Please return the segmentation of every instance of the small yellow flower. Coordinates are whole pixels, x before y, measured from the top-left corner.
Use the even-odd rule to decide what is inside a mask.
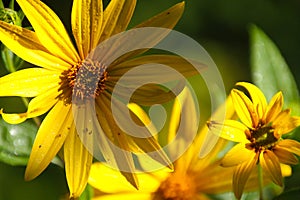
[[[39,129],[34,143],[25,174],[25,179],[30,180],[39,175],[49,164],[58,151],[63,147],[63,151],[66,175],[71,197],[78,197],[85,188],[93,157],[82,143],[78,135],[83,136],[91,144],[89,135],[97,134],[99,147],[105,158],[116,163],[125,166],[129,172],[123,173],[127,180],[138,188],[137,178],[129,171],[134,171],[134,164],[131,153],[137,149],[141,151],[154,151],[161,148],[153,136],[143,139],[130,136],[120,130],[113,119],[111,109],[112,91],[116,83],[125,72],[139,65],[149,63],[161,63],[172,67],[185,74],[187,63],[178,57],[167,55],[159,55],[137,56],[146,51],[145,49],[129,53],[119,58],[108,67],[99,60],[86,59],[88,55],[98,44],[116,34],[125,31],[130,21],[136,4],[136,0],[111,0],[107,7],[103,10],[102,0],[74,0],[72,10],[71,22],[73,36],[77,47],[75,47],[63,24],[56,14],[46,5],[38,0],[16,0],[33,27],[34,31],[0,21],[0,41],[21,58],[39,67],[24,69],[0,78],[0,96],[34,97],[29,103],[27,112],[19,114],[0,112],[5,121],[16,124],[20,123],[27,119],[39,116],[49,111]],[[184,1],[174,6],[152,18],[138,25],[137,27],[160,27],[172,29],[180,18],[184,8]],[[171,93],[157,86],[150,85],[136,91],[133,98],[136,103],[151,102],[155,103],[169,98]],[[89,79],[83,75],[81,84],[76,84],[76,76],[81,68],[91,73],[98,74],[100,81],[95,85],[90,85]],[[106,137],[124,150],[121,155],[115,155],[105,141]],[[97,115],[96,119],[88,117],[94,105],[88,101],[83,104],[85,99],[92,99],[95,105]],[[165,164],[171,164],[165,154],[157,154],[156,159]],[[119,49],[119,44],[113,47],[104,55],[108,57],[113,55],[115,49]],[[156,95],[150,100],[148,93]],[[80,130],[74,125],[79,123],[82,129]],[[71,102],[72,95],[76,97],[75,102]],[[141,77],[131,77],[137,80]],[[145,74],[146,77],[152,74]]]
[[[218,157],[219,152],[228,144],[226,140],[220,139],[210,153],[204,159],[198,159],[199,152],[209,129],[205,126],[196,137],[192,145],[184,153],[179,159],[174,162],[174,172],[170,172],[166,167],[156,171],[142,173],[136,174],[142,186],[138,191],[128,184],[118,171],[111,169],[100,163],[93,163],[89,179],[89,184],[96,188],[94,200],[115,200],[120,199],[127,200],[185,200],[210,199],[208,194],[214,194],[227,192],[231,192],[231,179],[233,168],[224,168],[220,166],[220,160]],[[179,96],[183,100],[175,101],[169,125],[169,133],[168,138],[169,144],[175,137],[180,123],[186,122],[182,129],[184,136],[177,140],[176,144],[169,152],[171,157],[181,150],[184,145],[183,144],[188,142],[197,130],[198,122],[195,110],[195,103],[186,88]],[[145,124],[149,124],[146,114],[139,112],[138,116]],[[227,118],[231,118],[233,112],[228,109]],[[147,164],[141,162],[144,170],[149,168]],[[215,113],[220,115],[221,109]],[[189,116],[185,120],[181,116]],[[101,191],[98,195],[98,190]]]
[[[300,143],[294,140],[288,139],[283,139],[281,136],[290,132],[300,125],[300,118],[295,116],[290,115],[291,109],[282,110],[283,102],[283,96],[280,91],[272,98],[268,105],[265,96],[255,85],[240,81],[237,85],[245,88],[249,94],[249,97],[242,91],[235,89],[232,90],[231,95],[235,110],[240,120],[241,121],[229,120],[225,120],[224,124],[213,121],[207,123],[210,129],[222,130],[219,136],[230,141],[239,142],[225,156],[222,160],[221,164],[225,167],[233,166],[237,166],[233,175],[233,188],[235,196],[240,199],[246,182],[256,165],[260,164],[263,170],[271,179],[277,185],[282,186],[282,172],[280,168],[280,163],[287,164],[297,164],[298,160],[294,154],[300,155]]]

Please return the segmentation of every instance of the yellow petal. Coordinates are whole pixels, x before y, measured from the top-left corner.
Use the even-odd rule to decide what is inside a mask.
[[[151,200],[153,199],[152,194],[148,193],[127,193],[125,194],[119,194],[107,195],[99,196],[92,199],[95,200],[121,200],[119,199],[126,200]]]
[[[236,144],[224,157],[221,161],[221,165],[225,167],[228,167],[244,163],[245,162],[252,159],[254,154],[255,154],[254,151],[250,150],[246,148],[244,143],[238,143],[240,144]]]
[[[45,47],[54,55],[71,64],[75,64],[80,60],[77,53],[63,24],[55,13],[46,5],[42,2],[38,0],[17,0],[17,1],[25,15],[27,17],[36,33],[40,41],[43,45]]]
[[[175,5],[163,12],[159,14],[136,26],[137,28],[146,27],[160,27],[164,28],[173,29],[181,17],[183,13],[185,4],[185,2],[182,2]]]
[[[27,29],[0,21],[0,36],[1,42],[11,50],[17,55],[24,60],[38,66],[54,70],[63,70],[69,68],[70,64],[50,52],[42,45],[34,32]]]
[[[300,156],[300,143],[298,141],[289,139],[283,139],[285,140],[281,140],[277,145],[282,148],[283,148],[288,151],[297,155]]]
[[[135,27],[136,28],[151,27],[157,27],[166,28],[157,30],[158,29],[148,32],[147,37],[143,38],[143,40],[140,39],[137,41],[142,42],[139,46],[144,47],[152,47],[154,46],[167,36],[167,35],[174,27],[182,16],[184,9],[185,2],[181,2],[164,11],[153,17],[143,22]],[[147,51],[147,49],[141,49],[128,53],[117,60],[120,62],[127,60],[130,58],[135,57],[135,56]],[[130,42],[131,44],[135,44],[131,41]]]
[[[54,105],[55,105],[58,100],[57,97],[57,93],[58,87],[54,88],[51,89],[41,94],[34,98],[29,102],[27,111],[26,113],[12,114],[3,113],[2,109],[1,111],[0,109],[0,113],[5,121],[12,124],[17,124],[22,122],[29,118],[33,118],[41,115],[47,112]]]
[[[263,119],[265,124],[271,123],[277,116],[280,112],[282,108],[283,104],[283,97],[282,92],[279,92],[275,95],[274,95],[269,104],[267,107],[266,112]]]
[[[104,12],[103,26],[100,40],[99,42],[103,41],[113,35],[121,32],[125,31],[130,21],[134,11],[136,3],[136,0],[112,0],[107,7]]]
[[[294,165],[298,164],[298,160],[296,156],[294,154],[287,150],[283,148],[282,148],[278,145],[276,145],[273,149],[274,154],[276,155],[279,160],[280,163],[282,163],[290,165],[292,165],[290,164]]]
[[[101,163],[94,163],[92,166],[90,173],[89,180],[89,184],[95,188],[96,188],[101,191],[107,193],[113,193],[130,192],[137,193],[137,191],[125,178],[120,172],[114,169],[113,169],[106,165]],[[145,192],[151,193],[155,191],[159,186],[160,182],[156,177],[155,172],[154,174],[142,173],[138,173],[137,176],[140,183],[139,193],[140,192]]]
[[[249,92],[250,96],[259,118],[262,119],[263,116],[265,112],[267,107],[267,103],[266,99],[264,95],[260,89],[254,85],[250,83],[244,82],[239,82],[235,85],[244,87]]]
[[[0,78],[0,96],[12,96],[29,97],[33,97],[38,95],[58,85],[60,81],[59,76],[60,74],[54,71],[44,69],[40,68],[28,68],[12,73]]]
[[[130,81],[141,80],[137,78],[143,79],[145,77],[147,80],[149,76],[155,77],[155,80],[160,80],[163,82],[168,82],[180,79],[182,76],[189,77],[194,75],[198,75],[199,73],[196,69],[205,69],[205,65],[192,60],[185,60],[179,56],[167,55],[146,55],[148,56],[143,56],[123,62],[115,66],[111,66],[109,70],[111,74],[115,77],[121,77],[128,71],[138,66],[146,65],[140,71],[136,71],[136,73],[140,72],[139,76],[130,76],[124,77],[130,79]]]
[[[273,126],[275,130],[275,134],[279,135],[277,136],[279,137],[283,134],[289,133],[290,132],[300,125],[300,117],[298,117],[290,116],[291,109],[287,109],[282,111],[281,111],[274,120],[272,126]]]
[[[32,149],[26,170],[25,175],[25,180],[30,180],[34,178],[40,174],[48,165],[60,149],[64,143],[65,139],[69,132],[70,126],[73,120],[71,111],[70,106],[66,106],[63,101],[59,101],[48,114],[43,121],[39,129],[33,145]]]
[[[240,142],[245,143],[249,142],[249,141],[246,136],[245,131],[249,129],[243,124],[238,121],[234,120],[225,120],[223,124],[213,121],[208,122],[207,125],[210,130],[215,134],[227,140],[233,141],[236,142]]]
[[[251,173],[255,167],[258,159],[258,155],[260,154],[252,154],[252,157],[247,161],[237,166],[237,167],[234,172],[233,177],[233,183],[232,181],[233,186],[233,190],[235,195],[237,199],[240,199],[243,193],[244,188],[247,181]]]
[[[126,106],[130,109],[130,111],[134,113],[143,124],[146,125],[147,128],[153,136],[157,135],[157,131],[154,125],[151,121],[146,113],[141,107],[134,103],[130,103]]]
[[[277,157],[273,152],[269,150],[265,150],[260,156],[260,163],[262,168],[271,178],[274,183],[280,186],[283,186],[281,170],[279,161]]]
[[[259,122],[259,120],[257,112],[254,106],[255,106],[250,100],[244,93],[239,91],[235,89],[234,88],[231,92],[231,95],[236,112],[238,116],[243,123],[250,128],[250,127],[254,127],[253,128],[257,126]]]
[[[92,49],[96,47],[99,39],[99,35],[102,28],[103,14],[103,9],[102,0],[97,1],[93,0],[73,0],[72,15],[72,30],[81,58],[84,59]]]
[[[133,173],[135,170],[134,164],[131,153],[128,139],[123,131],[119,127],[115,122],[110,109],[111,103],[108,98],[104,96],[100,96],[96,101],[99,107],[99,111],[103,111],[98,113],[98,120],[103,131],[107,136],[113,143],[112,145],[116,145],[117,148],[114,147],[113,154],[107,151],[108,155],[103,155],[108,157],[113,156],[114,161],[116,162],[116,167],[121,170],[121,172],[132,185],[138,189],[139,185],[136,175]],[[100,143],[101,145],[101,140]]]
[[[71,127],[70,132],[64,144],[64,156],[66,176],[70,192],[70,198],[75,198],[79,197],[84,190],[86,186],[92,162],[93,157],[83,144],[81,139],[78,135],[75,128],[75,123]]]
[[[219,133],[215,133],[211,130],[210,130],[208,126],[204,126],[200,131],[197,138],[198,138],[196,144],[200,146],[201,144],[201,149],[199,154],[200,158],[201,158],[205,157],[208,153],[212,151],[212,154],[216,154],[223,149],[223,144],[219,144],[218,139],[219,141]],[[218,107],[216,111],[212,114],[210,121],[222,121],[226,119],[233,119],[237,118],[234,108],[231,96],[229,95],[224,103]]]

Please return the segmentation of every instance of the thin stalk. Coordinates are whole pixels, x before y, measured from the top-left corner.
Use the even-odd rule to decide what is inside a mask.
[[[263,174],[261,165],[258,163],[257,165],[258,175],[259,191],[259,196],[260,198],[258,199],[262,200],[264,199],[263,196]]]

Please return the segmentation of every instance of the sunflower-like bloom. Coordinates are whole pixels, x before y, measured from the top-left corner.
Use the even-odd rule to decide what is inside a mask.
[[[18,114],[1,112],[3,119],[10,123],[20,123],[27,119],[39,116],[49,111],[39,128],[28,163],[25,174],[25,179],[30,180],[36,177],[46,168],[57,153],[63,146],[63,151],[66,175],[71,197],[79,197],[86,185],[93,157],[91,149],[98,147],[92,147],[86,148],[87,144],[83,146],[82,139],[88,144],[94,144],[91,137],[96,137],[98,142],[96,142],[105,159],[120,165],[126,169],[123,174],[129,182],[138,187],[137,178],[130,172],[135,170],[131,152],[136,151],[155,151],[161,148],[154,137],[138,138],[127,134],[119,128],[113,118],[111,108],[112,92],[116,83],[124,73],[136,66],[150,62],[164,64],[172,67],[185,74],[187,64],[180,57],[165,55],[153,55],[136,57],[147,49],[133,51],[120,57],[108,66],[100,59],[90,59],[89,53],[105,40],[118,33],[125,31],[130,21],[136,4],[136,0],[111,0],[107,7],[103,10],[102,0],[74,0],[72,10],[71,22],[73,36],[77,47],[75,47],[63,24],[59,18],[49,7],[39,0],[16,0],[31,24],[34,31],[0,21],[0,41],[21,58],[39,67],[24,69],[0,78],[0,96],[7,96],[34,97],[29,103],[27,112]],[[152,18],[136,26],[137,28],[146,27],[159,27],[172,29],[180,18],[184,7],[184,1],[174,6]],[[154,85],[149,84],[134,93],[133,100],[138,104],[147,101],[152,103],[168,99],[171,95],[162,88]],[[113,57],[114,51],[123,45],[121,40],[104,53],[106,57]],[[171,165],[164,153],[157,153],[154,158],[165,165]],[[123,150],[116,155],[111,149],[112,143]],[[95,84],[89,79],[91,74],[96,75],[99,81]],[[96,113],[95,117],[88,116],[96,108]],[[78,73],[82,70],[88,74],[82,73],[77,77]],[[139,80],[140,77],[130,77],[134,80]],[[106,137],[112,142],[108,144]],[[148,77],[152,74],[143,74]],[[151,41],[154,36],[150,34]],[[150,96],[154,96],[152,102]],[[123,106],[119,102],[118,106]]]
[[[281,136],[290,132],[300,125],[300,118],[295,116],[290,115],[291,109],[282,110],[283,102],[283,96],[281,91],[275,94],[268,105],[265,97],[261,90],[251,83],[239,82],[237,85],[245,88],[250,96],[237,89],[231,90],[231,95],[235,110],[240,120],[241,121],[229,120],[225,120],[224,124],[219,123],[211,120],[208,124],[210,129],[222,130],[219,136],[230,141],[238,142],[224,157],[220,163],[225,167],[236,166],[233,176],[233,189],[236,197],[240,199],[245,185],[251,173],[254,169],[256,165],[260,165],[267,176],[276,184],[280,186],[283,186],[282,177],[283,175],[280,167],[280,163],[289,165],[298,163],[298,159],[294,154],[300,156],[300,143],[294,140],[288,139],[283,139]]]
[[[141,188],[137,191],[130,185],[126,181],[119,172],[107,167],[101,163],[93,163],[89,179],[89,184],[96,188],[95,197],[92,199],[103,200],[130,199],[131,200],[186,200],[209,199],[208,194],[215,194],[231,191],[231,180],[233,168],[224,168],[220,166],[220,159],[218,155],[224,148],[227,143],[225,139],[220,139],[210,153],[204,159],[199,159],[198,155],[207,133],[208,127],[204,126],[193,142],[179,159],[174,162],[174,172],[170,172],[170,170],[165,168],[147,173],[148,166],[154,163],[143,164],[141,159],[141,164],[146,172],[137,174],[137,176],[141,184]],[[179,101],[175,101],[169,125],[168,145],[172,142],[174,138],[180,136],[175,144],[169,151],[171,158],[183,149],[185,143],[189,143],[197,131],[198,123],[195,106],[192,98],[186,89],[178,96]],[[145,120],[146,116],[141,111],[138,115],[140,119],[144,119],[145,124],[149,124],[149,119]],[[229,111],[234,109],[228,109],[227,118],[231,118],[233,113]],[[215,115],[219,114],[224,110],[224,106],[223,109],[218,110]],[[179,127],[183,134],[176,133]],[[183,127],[178,124],[184,123]],[[231,101],[227,106],[230,107]]]

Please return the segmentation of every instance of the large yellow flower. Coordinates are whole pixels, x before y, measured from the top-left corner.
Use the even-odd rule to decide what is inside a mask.
[[[136,4],[136,0],[112,0],[103,12],[103,5],[101,0],[74,0],[71,20],[73,36],[77,47],[75,47],[63,24],[55,13],[40,0],[16,0],[33,27],[33,31],[0,21],[0,41],[21,58],[39,67],[24,69],[0,78],[0,96],[11,96],[34,97],[30,102],[26,113],[17,114],[1,112],[3,119],[10,123],[20,123],[29,118],[39,116],[49,111],[39,129],[34,143],[25,174],[26,180],[31,180],[40,174],[49,164],[58,151],[63,147],[65,169],[71,197],[78,197],[85,187],[93,157],[82,143],[78,135],[82,136],[91,144],[89,135],[97,135],[100,149],[107,160],[115,161],[117,165],[121,165],[128,170],[122,173],[134,186],[138,187],[137,179],[131,172],[135,166],[130,153],[137,148],[141,151],[154,151],[161,148],[153,137],[142,139],[127,135],[118,127],[112,117],[112,112],[110,106],[112,90],[122,74],[135,66],[149,62],[166,64],[173,67],[184,74],[186,70],[187,63],[175,56],[158,55],[135,57],[146,50],[134,51],[121,57],[107,67],[99,60],[86,59],[88,55],[98,44],[116,34],[126,30],[131,18]],[[137,26],[138,27],[160,27],[172,29],[182,15],[184,2],[178,4]],[[167,100],[171,95],[162,88],[149,85],[135,92],[133,100],[137,103],[142,103],[149,100],[149,94],[155,95],[153,102]],[[76,82],[76,75],[82,68],[90,73],[99,75],[99,81],[95,86],[91,86],[87,75],[81,73],[82,82]],[[106,137],[119,147],[125,150],[116,156],[110,149],[109,144],[104,141]],[[92,109],[92,104],[85,99],[92,99],[95,103],[97,115],[96,119],[92,119],[88,116]],[[155,158],[166,165],[170,164],[167,157],[162,153],[158,153]],[[105,56],[110,57],[119,46],[112,46]],[[80,125],[81,129],[75,128],[75,123]],[[72,95],[75,96],[75,102],[72,102]],[[71,112],[75,106],[75,115]],[[138,80],[140,77],[131,77]],[[146,77],[152,74],[145,74]],[[122,42],[117,44],[122,46]]]
[[[174,162],[174,172],[170,172],[166,167],[157,171],[141,173],[137,175],[141,183],[141,187],[138,192],[130,185],[126,181],[119,172],[107,167],[100,163],[93,163],[88,183],[103,193],[99,193],[95,192],[94,200],[115,200],[119,199],[142,200],[186,200],[209,199],[208,194],[215,194],[231,191],[231,179],[233,168],[224,168],[220,166],[220,158],[217,157],[226,144],[226,140],[220,139],[211,152],[204,159],[199,159],[198,155],[207,133],[208,128],[205,126],[196,137],[192,145],[184,153],[179,159]],[[198,123],[197,116],[195,110],[195,104],[191,96],[189,95],[188,90],[184,90],[178,98],[181,101],[175,101],[169,126],[169,134],[168,136],[169,144],[173,141],[180,123],[186,123],[181,130],[184,134],[182,137],[178,138],[176,143],[169,151],[171,157],[179,152],[197,131]],[[149,119],[140,112],[139,116],[145,124],[149,124]],[[231,118],[233,114],[233,109],[228,109],[226,118]],[[224,112],[224,107],[215,113],[215,115],[221,115],[221,112]],[[149,169],[147,165],[142,163],[144,170]],[[231,108],[231,100],[229,100],[227,106]],[[137,113],[137,109],[132,107]],[[183,115],[187,118],[182,118]]]
[[[291,109],[282,110],[283,102],[283,96],[280,91],[272,98],[268,105],[265,96],[255,85],[240,81],[237,85],[245,88],[250,96],[248,96],[242,91],[235,89],[232,90],[231,95],[235,110],[241,122],[233,120],[227,120],[222,124],[212,121],[207,125],[212,129],[222,130],[220,136],[225,139],[233,141],[238,143],[226,154],[221,163],[225,167],[233,166],[237,165],[233,177],[233,189],[237,199],[241,198],[244,187],[251,173],[254,169],[256,165],[260,165],[262,169],[271,179],[277,185],[282,186],[282,172],[280,167],[280,163],[287,164],[297,164],[298,160],[294,154],[300,155],[300,143],[294,140],[288,139],[283,139],[281,136],[290,132],[300,125],[300,118],[295,116],[290,116]]]

